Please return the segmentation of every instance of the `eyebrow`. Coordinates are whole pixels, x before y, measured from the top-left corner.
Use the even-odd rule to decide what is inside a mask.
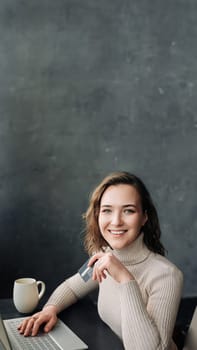
[[[136,205],[134,204],[126,204],[122,206],[123,208],[128,207],[132,207],[136,208]],[[100,206],[102,207],[112,207],[113,205],[104,204],[102,205]]]

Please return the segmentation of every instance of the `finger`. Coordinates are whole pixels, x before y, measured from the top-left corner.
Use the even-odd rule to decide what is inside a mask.
[[[103,255],[104,257],[104,253],[97,253],[91,257],[88,263],[88,266],[91,266],[94,265]]]
[[[100,284],[101,280],[100,278],[100,274],[98,270],[98,269],[95,269],[95,280],[97,280]]]
[[[91,257],[88,263],[89,268],[90,267],[94,267],[92,266],[96,263],[97,259],[94,255],[93,257]]]
[[[37,335],[38,332],[40,327],[44,321],[43,321],[41,317],[36,319],[34,317],[34,322],[32,328],[31,335],[33,336]]]
[[[95,263],[93,273],[94,271],[94,276],[93,274],[94,279],[98,280],[99,283],[101,283],[103,279],[105,279],[107,277],[106,274],[105,265],[103,261],[102,262],[102,258],[101,258]]]
[[[97,274],[99,283],[101,283],[103,279],[107,278],[106,277],[106,276],[104,272],[105,271],[98,271],[98,273]]]
[[[49,320],[46,324],[44,328],[44,332],[48,333],[54,326],[57,320],[57,319],[52,318],[52,319]]]
[[[28,319],[24,319],[23,322],[19,324],[18,329],[21,334],[24,333],[25,330],[31,318],[26,318]]]
[[[94,280],[98,280],[96,281],[100,282],[100,278],[98,268],[98,261],[97,261],[94,266],[93,271],[92,279]]]
[[[25,328],[24,329],[23,333],[25,337],[30,335],[32,334],[32,330],[34,323],[34,319],[32,318],[30,318],[27,323]]]
[[[19,324],[17,328],[19,330],[23,330],[25,326],[25,325],[27,322],[27,320],[25,320]]]
[[[30,317],[27,317],[23,319],[23,321],[19,324],[17,328],[18,330],[26,328],[27,323],[31,320],[33,319],[37,319],[39,317],[40,313],[39,312],[34,314]]]
[[[106,270],[103,270],[102,273],[102,279],[106,279],[107,275],[106,274]]]

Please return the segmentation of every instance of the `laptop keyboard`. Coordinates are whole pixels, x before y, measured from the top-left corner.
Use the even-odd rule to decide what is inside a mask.
[[[17,349],[24,350],[55,350],[60,350],[60,348],[50,336],[46,333],[39,333],[37,336],[33,337],[25,337],[19,333],[17,329],[18,325],[18,320],[14,319],[9,319],[11,320],[7,320],[6,325],[7,330],[11,343],[14,344],[14,349],[19,350]]]

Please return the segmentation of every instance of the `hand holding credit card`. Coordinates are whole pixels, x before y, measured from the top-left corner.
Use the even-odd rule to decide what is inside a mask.
[[[89,260],[89,258],[81,267],[78,271],[83,280],[86,282],[91,278],[92,278],[93,270],[93,266],[95,265],[91,266],[88,266]]]

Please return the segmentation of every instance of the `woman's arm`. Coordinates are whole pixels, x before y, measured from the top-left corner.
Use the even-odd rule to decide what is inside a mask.
[[[48,306],[49,305],[55,305],[57,309],[58,313],[70,306],[78,300],[89,294],[92,291],[98,287],[98,283],[97,282],[90,279],[86,282],[82,279],[79,273],[76,273],[76,274],[66,280],[57,287],[52,294],[47,302],[44,307]]]
[[[121,291],[120,295],[121,301],[121,317],[123,342],[126,350],[130,350],[132,345],[134,349],[143,350],[163,350],[169,349],[176,318],[181,296],[183,279],[182,273],[178,269],[170,267],[165,267],[164,271],[158,276],[153,277],[150,283],[150,287],[147,291],[148,295],[148,302],[146,306],[142,299],[141,292],[136,280],[121,285]]]
[[[25,319],[18,327],[19,332],[25,336],[34,336],[38,333],[40,326],[44,324],[44,331],[49,332],[53,328],[57,321],[57,314],[74,303],[80,298],[81,298],[89,293],[98,286],[97,282],[90,280],[85,283],[78,273],[66,280],[57,287],[52,294],[47,302],[44,306],[42,310],[36,313],[30,317]]]

